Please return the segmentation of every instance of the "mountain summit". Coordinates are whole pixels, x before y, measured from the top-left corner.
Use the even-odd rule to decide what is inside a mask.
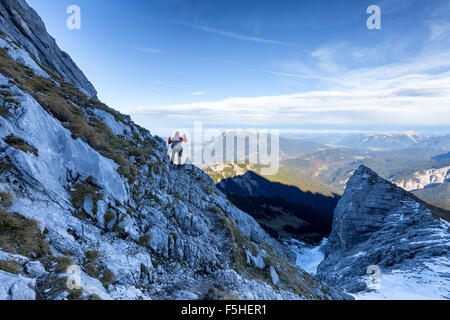
[[[381,178],[374,171],[362,165],[349,180],[346,190],[335,211],[332,232],[327,243],[323,248],[325,258],[318,268],[318,277],[330,285],[335,285],[347,291],[371,298],[400,299],[420,298],[450,298],[450,277],[448,272],[450,268],[450,252],[449,213],[425,203],[413,195]],[[366,281],[372,270],[379,270],[379,289],[369,291]]]
[[[414,131],[408,131],[404,132],[384,132],[373,134],[368,134],[354,135],[345,138],[341,140],[338,144],[344,146],[352,148],[364,149],[381,150],[390,150],[410,148],[420,145],[420,144],[427,139]]]

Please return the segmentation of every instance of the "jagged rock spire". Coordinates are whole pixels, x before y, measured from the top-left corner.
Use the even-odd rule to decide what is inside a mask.
[[[319,266],[318,271],[318,277],[329,284],[338,286],[350,292],[358,292],[366,290],[367,268],[372,265],[378,266],[383,274],[395,272],[407,275],[415,275],[417,279],[421,279],[421,274],[429,273],[439,278],[438,282],[450,283],[448,275],[435,273],[429,268],[434,264],[440,266],[445,262],[448,266],[450,247],[450,235],[448,231],[448,222],[438,217],[439,212],[445,217],[445,212],[425,203],[409,193],[378,176],[374,171],[362,165],[355,172],[349,181],[345,193],[339,202],[335,211],[332,232],[327,243],[324,247],[325,258]]]

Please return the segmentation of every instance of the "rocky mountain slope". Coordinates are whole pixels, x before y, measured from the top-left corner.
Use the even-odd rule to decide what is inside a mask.
[[[429,205],[402,189],[381,178],[374,171],[362,165],[348,182],[346,190],[335,211],[332,233],[323,248],[325,258],[318,267],[318,277],[330,285],[338,286],[346,291],[370,298],[401,299],[413,298],[450,299],[450,222],[450,213]],[[379,287],[369,291],[366,283],[368,276],[367,271],[370,266],[381,271],[377,278]]]
[[[425,200],[429,203],[444,209],[450,210],[450,166],[437,166],[434,168],[419,170],[409,175],[399,179],[392,179],[391,181],[397,185],[408,191],[410,191],[421,199]],[[442,159],[442,161],[448,160],[447,157],[446,159]]]
[[[450,181],[445,182],[447,183],[434,185],[423,189],[413,191],[412,193],[417,196],[421,199],[427,199],[428,203],[432,204],[438,207],[443,209],[450,210]]]
[[[229,203],[225,196],[215,188],[213,180],[195,166],[180,168],[170,165],[164,141],[136,125],[129,118],[109,108],[93,97],[95,92],[66,54],[59,51],[33,10],[23,1],[1,0],[0,51],[0,299],[230,299],[234,298],[257,299],[341,299],[347,296],[329,287],[297,267],[291,253],[264,232],[255,220]]]
[[[23,63],[30,58],[34,59],[47,68],[61,76],[63,80],[72,83],[85,94],[94,98],[97,94],[93,86],[88,80],[83,73],[75,64],[68,54],[60,50],[55,41],[47,32],[44,24],[38,14],[23,0],[0,0],[0,30],[8,35],[10,40],[20,45],[29,56],[25,55],[20,55],[21,51],[13,53],[18,61]]]
[[[442,184],[450,181],[450,166],[445,166],[440,168],[433,168],[414,172],[410,177],[400,180],[393,182],[397,185],[408,191],[423,189],[432,185]]]

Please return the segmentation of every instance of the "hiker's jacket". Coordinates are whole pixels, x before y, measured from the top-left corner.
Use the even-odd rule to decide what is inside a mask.
[[[170,137],[168,142],[170,146],[173,148],[184,141],[184,138],[180,137],[174,137],[173,139],[171,138]]]

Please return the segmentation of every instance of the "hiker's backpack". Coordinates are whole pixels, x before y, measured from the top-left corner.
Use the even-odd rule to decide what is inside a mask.
[[[174,148],[179,144],[180,144],[180,141],[173,141],[171,145],[172,150]]]
[[[169,144],[170,142],[171,146],[172,149],[176,147],[177,145],[181,143],[181,139],[177,140],[175,140],[169,139]]]

